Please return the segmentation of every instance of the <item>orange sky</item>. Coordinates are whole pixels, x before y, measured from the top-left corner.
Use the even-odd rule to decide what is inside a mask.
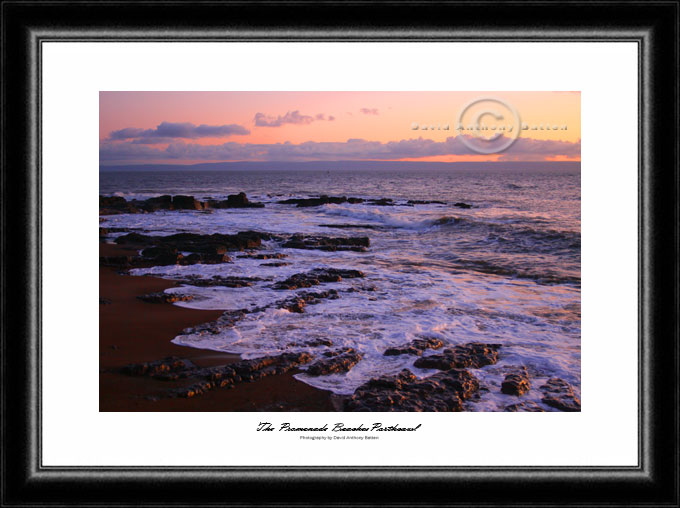
[[[304,157],[269,149],[270,144],[330,143],[326,146],[315,145],[308,149],[311,160],[323,149],[319,157],[343,159],[347,140],[358,139],[376,143],[377,154],[367,145],[350,157],[368,159],[461,161],[498,159],[511,156],[519,160],[580,160],[580,92],[100,92],[100,163],[139,162],[185,163],[230,160],[274,160],[276,153],[282,153],[281,157]],[[484,97],[497,98],[510,105],[529,128],[521,131],[514,155],[499,153],[487,155],[455,153],[440,144],[459,134],[455,129],[459,112],[470,101]],[[211,135],[205,133],[188,137],[165,138],[159,134],[140,134],[140,138],[108,139],[112,132],[124,129],[153,130],[164,122],[171,124],[191,123],[197,126],[238,126],[243,133]],[[386,143],[420,139],[426,142],[437,142],[436,148],[411,152],[400,150],[394,155],[384,155]],[[438,126],[449,125],[449,130],[413,130],[414,123]],[[487,123],[501,125],[513,121],[507,113],[500,121],[487,116]],[[541,125],[560,126],[558,130],[531,129]],[[264,120],[257,126],[255,118],[259,112]],[[219,148],[225,143],[231,143],[229,150]],[[264,122],[278,126],[263,126]]]

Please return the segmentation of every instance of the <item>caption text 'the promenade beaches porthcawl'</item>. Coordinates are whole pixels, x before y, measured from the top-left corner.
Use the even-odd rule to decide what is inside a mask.
[[[335,423],[331,428],[327,423],[320,427],[295,427],[288,423],[283,423],[277,428],[272,423],[266,422],[260,422],[257,427],[257,431],[273,432],[274,431],[311,432],[343,432],[362,432],[385,431],[400,431],[413,432],[418,430],[422,426],[419,424],[414,427],[402,427],[397,424],[391,425],[385,425],[382,423],[373,423],[366,426],[363,423],[353,427],[347,426],[342,423]]]

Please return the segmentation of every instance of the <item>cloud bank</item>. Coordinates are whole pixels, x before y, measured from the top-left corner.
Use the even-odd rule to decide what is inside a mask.
[[[421,138],[387,142],[370,141],[361,139],[350,139],[345,142],[318,142],[258,144],[230,142],[214,145],[205,145],[175,141],[171,143],[164,149],[133,142],[101,142],[100,147],[100,162],[152,160],[259,161],[288,161],[293,162],[323,160],[393,160],[451,155],[479,155],[472,151],[456,136],[440,142]],[[500,160],[513,161],[543,160],[559,156],[571,158],[580,157],[580,140],[576,142],[541,140],[519,137],[511,147],[500,154]]]
[[[256,113],[254,120],[255,125],[259,127],[280,127],[287,124],[298,125],[304,125],[309,124],[315,121],[334,121],[336,117],[330,116],[327,117],[323,114],[318,114],[314,116],[301,114],[299,110],[296,110],[291,112],[290,111],[283,115],[274,116],[265,114],[260,112]]]
[[[163,122],[154,129],[126,128],[110,132],[109,139],[113,141],[131,141],[137,144],[158,144],[165,143],[178,139],[188,139],[211,138],[226,137],[234,135],[246,135],[251,132],[244,127],[236,124],[224,125],[197,125],[190,123],[181,123]]]

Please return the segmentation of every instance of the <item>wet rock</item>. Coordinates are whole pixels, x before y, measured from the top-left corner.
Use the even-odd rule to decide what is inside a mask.
[[[293,236],[281,246],[284,248],[290,248],[311,250],[315,249],[327,251],[342,251],[346,250],[360,252],[364,252],[370,245],[370,241],[368,237],[350,237],[346,238],[338,237],[310,236],[306,236],[299,234]]]
[[[286,347],[320,347],[325,346],[329,347],[333,345],[333,341],[329,339],[322,338],[318,338],[312,340],[301,343],[288,343]]]
[[[346,348],[341,350],[325,352],[323,359],[319,360],[310,366],[306,371],[307,375],[316,376],[327,375],[331,374],[347,372],[353,368],[364,356],[352,348]]]
[[[543,412],[545,411],[541,406],[531,400],[522,402],[506,406],[504,410],[506,412]]]
[[[164,195],[156,197],[149,198],[138,206],[143,210],[149,212],[154,212],[160,210],[169,210],[173,209],[173,201],[172,196],[168,195]]]
[[[347,198],[346,196],[338,197],[332,197],[325,195],[323,195],[317,198],[295,198],[279,201],[279,204],[294,204],[298,207],[311,207],[320,206],[326,204],[341,204],[345,203],[356,204],[365,202],[360,198]]]
[[[187,256],[180,256],[176,263],[183,265],[206,264],[213,264],[228,263],[232,261],[230,257],[225,254],[211,253],[193,253]]]
[[[245,253],[247,254],[237,256],[240,258],[246,258],[263,260],[274,259],[283,259],[288,257],[287,254],[281,253]]]
[[[172,197],[172,207],[176,210],[203,210],[203,204],[192,196],[181,195],[177,195]]]
[[[284,262],[273,262],[269,263],[262,263],[258,266],[275,267],[279,267],[288,266],[292,263]]]
[[[139,213],[139,210],[135,207],[133,203],[126,201],[123,197],[115,196],[106,197],[104,196],[99,196],[99,215],[111,215],[127,213]]]
[[[445,349],[441,354],[423,357],[418,359],[414,364],[416,368],[447,370],[457,368],[480,368],[487,365],[495,364],[498,359],[498,350],[501,346],[497,344],[473,343],[469,343],[464,345],[459,345],[452,348]]]
[[[186,284],[198,287],[220,287],[239,288],[252,286],[256,282],[264,280],[257,277],[220,276],[214,276],[209,279],[204,279],[197,276],[188,276],[173,278],[177,281]]]
[[[229,310],[224,312],[218,319],[187,328],[182,331],[182,334],[187,335],[192,335],[217,334],[222,332],[225,327],[232,327],[241,320],[248,314],[248,310],[244,309],[238,310]]]
[[[545,393],[542,402],[549,406],[565,412],[576,412],[581,411],[581,406],[580,399],[575,394],[571,385],[567,382],[559,378],[553,377],[548,380],[540,389]]]
[[[143,301],[150,303],[170,303],[170,304],[182,301],[191,301],[194,297],[191,295],[185,295],[174,293],[157,292],[139,296],[137,298]]]
[[[266,205],[262,203],[249,201],[245,193],[241,191],[240,193],[228,196],[226,200],[218,201],[220,200],[209,200],[205,203],[211,208],[223,209],[232,208],[262,208]]]
[[[518,396],[522,395],[530,390],[531,386],[528,373],[526,367],[521,367],[518,371],[507,375],[501,385],[501,392],[505,394]]]
[[[176,248],[168,245],[160,245],[156,246],[148,247],[142,250],[142,257],[149,261],[152,264],[158,266],[171,265],[176,264],[181,261],[183,257]]]
[[[373,379],[360,386],[351,397],[345,401],[344,411],[463,411],[463,400],[469,398],[479,390],[479,384],[476,378],[466,370],[453,369],[422,379],[417,378],[413,373],[406,369],[395,376],[385,376]]]
[[[161,360],[136,364],[130,364],[125,366],[121,369],[121,373],[133,376],[148,376],[166,379],[164,376],[172,373],[177,374],[187,372],[196,368],[189,360],[173,357],[167,357]]]
[[[438,349],[442,347],[444,343],[440,340],[435,338],[421,338],[414,340],[410,343],[403,346],[389,348],[383,352],[384,356],[393,356],[405,354],[421,356],[426,349]]]
[[[447,203],[443,201],[433,200],[410,200],[406,202],[408,203],[406,204],[415,205],[435,204],[439,204],[444,205]]]
[[[379,199],[372,199],[368,201],[369,204],[377,206],[394,206],[394,203],[392,199],[386,198],[381,198]]]
[[[453,206],[464,209],[469,209],[473,207],[471,206],[473,205],[462,202],[458,202],[453,204]]]
[[[366,275],[362,272],[357,270],[347,270],[330,268],[328,269],[316,269],[309,272],[295,274],[283,281],[275,283],[272,288],[276,290],[292,290],[300,288],[308,288],[322,283],[339,282],[344,279],[353,278],[362,278]]]
[[[277,308],[288,310],[290,312],[299,313],[303,313],[306,305],[314,305],[322,302],[320,300],[329,299],[335,299],[339,298],[338,292],[335,290],[327,290],[329,291],[317,292],[303,292],[299,293],[293,297],[276,303]]]
[[[182,233],[166,236],[153,236],[131,233],[119,237],[114,241],[118,244],[128,245],[152,246],[175,249],[188,252],[210,254],[223,254],[227,251],[253,249],[260,247],[262,239],[269,238],[269,234],[250,231],[246,231],[230,235],[219,234],[205,235],[190,233]]]

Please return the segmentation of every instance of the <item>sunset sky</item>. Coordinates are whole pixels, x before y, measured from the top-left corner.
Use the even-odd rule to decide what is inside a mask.
[[[100,92],[99,140],[101,165],[162,163],[187,164],[202,162],[245,161],[384,160],[457,161],[513,161],[580,160],[580,92],[487,92]],[[528,129],[520,131],[519,137],[507,150],[487,155],[472,152],[460,139],[456,128],[459,112],[471,101],[487,97],[499,99],[512,106]],[[514,123],[509,111],[498,111],[505,115],[498,121],[486,115],[486,123],[499,126]],[[422,125],[435,126],[424,131]],[[449,124],[449,131],[439,128]]]

